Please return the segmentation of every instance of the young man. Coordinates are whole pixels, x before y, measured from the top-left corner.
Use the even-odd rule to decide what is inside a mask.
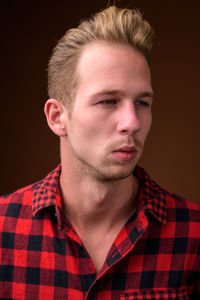
[[[149,59],[153,33],[150,26],[137,11],[117,8],[113,6],[97,14],[88,21],[82,22],[78,28],[69,30],[59,42],[55,48],[49,64],[49,91],[50,99],[46,102],[45,109],[48,124],[52,131],[60,137],[61,165],[42,180],[1,199],[0,204],[1,259],[0,276],[0,297],[6,299],[103,299],[199,299],[200,293],[199,270],[200,272],[199,247],[200,230],[198,206],[168,192],[157,185],[137,163],[142,153],[145,141],[151,126],[151,108],[153,97]]]

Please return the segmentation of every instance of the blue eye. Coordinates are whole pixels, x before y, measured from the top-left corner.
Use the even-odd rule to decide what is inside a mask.
[[[145,107],[149,107],[150,106],[149,102],[141,100],[139,100],[135,102],[135,105],[137,105]]]

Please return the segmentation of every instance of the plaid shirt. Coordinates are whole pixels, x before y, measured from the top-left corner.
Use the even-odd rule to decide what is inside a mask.
[[[166,191],[153,182],[142,168],[136,167],[135,173],[140,183],[137,212],[130,218],[116,238],[109,252],[101,271],[97,274],[90,258],[82,242],[71,225],[62,215],[61,198],[59,183],[60,165],[44,179],[12,194],[0,198],[0,299],[60,299],[85,300],[100,299],[104,300],[149,299],[200,299],[200,281],[199,277],[200,265],[200,225],[199,205],[187,201]]]

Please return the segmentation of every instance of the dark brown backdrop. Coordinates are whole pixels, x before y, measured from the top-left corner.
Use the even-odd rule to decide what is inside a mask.
[[[79,20],[86,17],[107,5],[107,1],[70,1],[65,0],[51,1],[32,1],[8,0],[1,3],[0,19],[1,25],[1,119],[1,148],[0,194],[8,193],[40,179],[59,163],[59,141],[50,131],[47,127],[43,112],[43,106],[47,97],[47,79],[46,68],[50,54],[56,42],[64,33],[67,29],[78,24]],[[152,56],[153,62],[153,84],[156,96],[153,108],[153,125],[141,163],[156,181],[163,186],[196,202],[200,202],[198,190],[200,162],[199,122],[200,106],[199,102],[200,42],[200,5],[198,1],[170,0],[166,1],[156,0],[136,0],[130,5],[141,9],[156,31],[157,37]],[[121,6],[131,3],[131,1],[121,1]],[[115,2],[120,6],[119,1]]]

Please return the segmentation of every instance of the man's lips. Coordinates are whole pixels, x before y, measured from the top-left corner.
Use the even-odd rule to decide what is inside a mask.
[[[114,157],[123,162],[128,162],[132,160],[136,155],[138,151],[137,151],[136,147],[132,146],[124,146],[118,149],[113,151],[113,153]]]
[[[137,152],[137,151],[136,147],[132,146],[124,146],[116,150],[113,151],[116,152],[121,151],[124,152]]]

